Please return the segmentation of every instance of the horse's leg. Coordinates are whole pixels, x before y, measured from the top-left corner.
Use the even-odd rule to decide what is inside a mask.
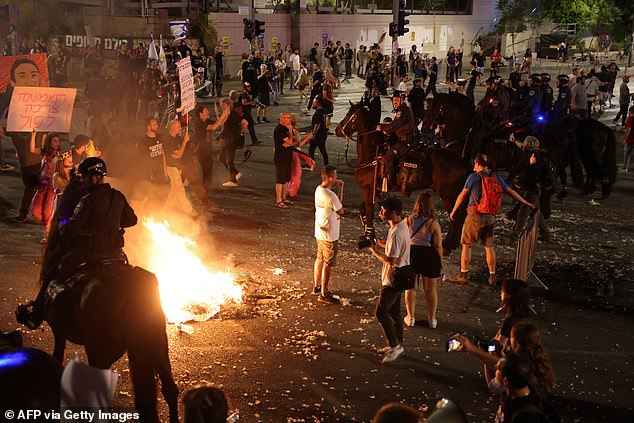
[[[67,337],[54,328],[53,327],[54,342],[54,346],[53,357],[63,364],[65,356],[66,338]]]
[[[168,406],[170,419],[170,423],[178,423],[178,388],[173,378],[172,370],[169,355],[169,349],[164,320],[163,319],[160,325],[157,321],[157,343],[154,347],[154,350],[157,355],[156,359],[155,368],[161,380],[161,390],[164,398]]]
[[[139,421],[142,423],[158,423],[159,421],[156,400],[157,402],[157,391],[154,368],[154,363],[149,359],[153,354],[141,345],[136,345],[146,342],[142,338],[130,343],[128,353],[130,373],[134,392],[135,407],[139,415]],[[153,348],[154,346],[147,345],[147,348]]]

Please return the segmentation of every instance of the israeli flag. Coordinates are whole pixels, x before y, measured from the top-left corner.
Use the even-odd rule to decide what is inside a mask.
[[[189,23],[188,19],[184,21],[173,21],[169,22],[170,30],[172,37],[176,40],[186,39],[188,30],[187,26]]]

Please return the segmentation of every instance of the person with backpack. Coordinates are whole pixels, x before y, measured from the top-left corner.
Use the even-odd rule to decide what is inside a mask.
[[[461,240],[462,248],[460,262],[461,269],[459,275],[449,278],[450,282],[464,285],[468,283],[468,271],[471,258],[471,247],[479,238],[485,247],[486,259],[489,269],[489,285],[495,284],[496,254],[494,244],[494,237],[495,217],[498,213],[501,205],[502,193],[505,192],[518,201],[530,208],[535,208],[535,206],[523,199],[518,193],[508,186],[502,177],[490,171],[488,164],[488,157],[482,153],[475,156],[474,173],[469,176],[462,191],[458,197],[450,215],[451,220],[455,219],[456,213],[466,199],[469,198],[467,210],[468,214],[463,226]]]

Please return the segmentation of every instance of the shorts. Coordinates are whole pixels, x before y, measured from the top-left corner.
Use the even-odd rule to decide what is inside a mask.
[[[265,93],[259,93],[258,96],[257,100],[258,106],[262,107],[262,108],[270,106],[270,100],[269,93],[267,92]]]
[[[323,260],[323,262],[331,267],[334,267],[336,263],[336,257],[338,250],[338,241],[328,241],[316,239],[317,247],[317,260]]]
[[[284,184],[290,181],[291,177],[291,173],[292,155],[288,158],[274,158],[276,181],[277,184]]]
[[[417,275],[421,275],[430,278],[436,278],[440,277],[441,263],[438,253],[435,248],[426,246],[411,245],[410,250],[410,262],[414,267]]]
[[[461,240],[461,244],[469,246],[473,245],[479,239],[485,247],[492,247],[493,243],[495,220],[495,216],[487,214],[480,214],[474,211],[469,211],[463,226]]]

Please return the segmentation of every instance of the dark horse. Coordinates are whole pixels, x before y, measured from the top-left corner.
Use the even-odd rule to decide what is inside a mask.
[[[122,262],[94,265],[71,278],[72,282],[67,289],[58,294],[51,307],[47,309],[45,317],[52,329],[55,342],[53,356],[63,363],[67,340],[84,346],[90,367],[108,369],[127,352],[136,408],[141,422],[158,422],[156,378],[157,373],[161,381],[162,392],[168,406],[170,423],[178,423],[178,390],[172,375],[166,331],[166,320],[161,306],[157,280],[154,274]],[[58,225],[52,225],[44,255],[43,268],[47,268],[56,256],[53,252],[59,244]]]
[[[458,93],[438,93],[433,99],[425,115],[422,125],[422,129],[423,133],[430,133],[439,127],[439,135],[448,149],[462,155],[461,147],[464,145],[464,141],[470,131],[475,112],[475,108],[470,99],[463,95]]]
[[[602,197],[607,198],[610,194],[614,183],[616,179],[617,170],[616,157],[616,139],[613,131],[604,124],[592,118],[577,120],[575,127],[577,151],[585,169],[586,177],[582,191],[586,195],[594,192],[596,182],[600,182],[602,187]]]
[[[336,129],[337,136],[355,140],[357,145],[357,154],[359,163],[355,168],[355,177],[363,195],[363,201],[361,205],[361,217],[365,231],[358,245],[363,246],[362,240],[374,237],[373,219],[374,215],[374,202],[377,189],[381,187],[381,174],[379,157],[383,136],[371,127],[369,110],[360,104],[351,105],[349,111]],[[465,180],[465,169],[459,157],[448,151],[434,148],[430,148],[425,155],[424,161],[421,166],[413,170],[401,167],[399,171],[400,190],[406,193],[431,188],[439,195],[443,202],[444,208],[449,212],[453,209],[454,203],[462,188]],[[462,211],[456,220],[450,222],[448,231],[442,246],[449,251],[455,249],[459,244],[461,228],[466,214]],[[354,133],[358,133],[358,140],[353,139]],[[390,188],[397,190],[395,186]]]

